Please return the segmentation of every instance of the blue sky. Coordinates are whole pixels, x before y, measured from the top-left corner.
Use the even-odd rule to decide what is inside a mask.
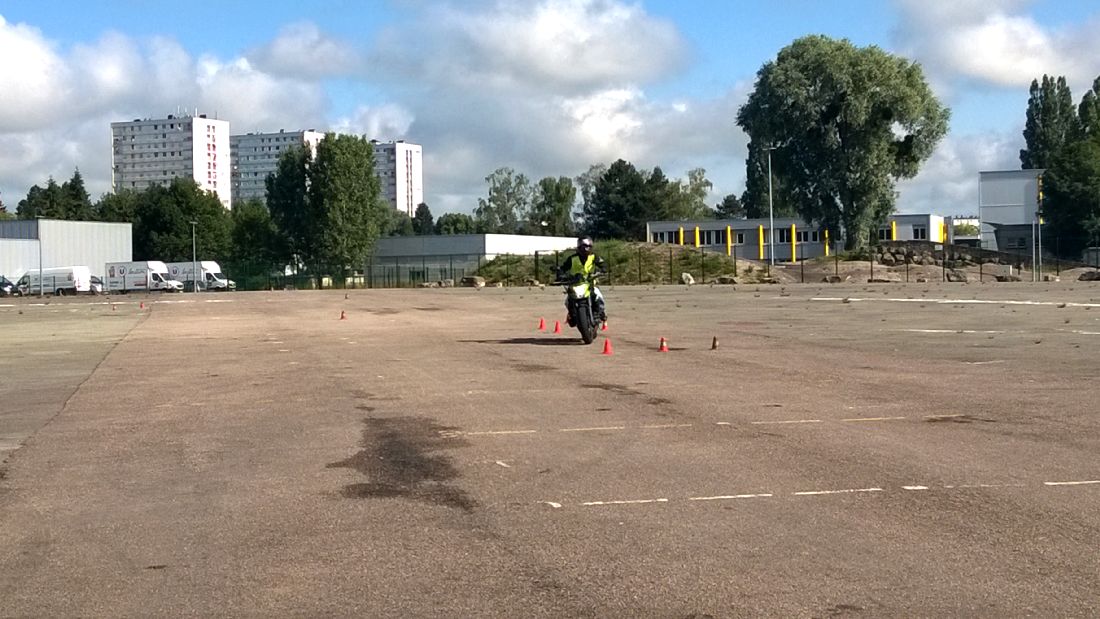
[[[435,212],[470,211],[486,190],[484,176],[505,165],[534,178],[578,175],[592,164],[623,158],[645,168],[660,165],[669,176],[683,178],[690,168],[703,167],[714,184],[713,201],[743,189],[746,138],[733,124],[734,115],[751,90],[756,70],[795,38],[815,33],[880,47],[921,63],[935,92],[953,112],[950,132],[917,178],[898,183],[900,211],[963,214],[975,210],[977,171],[1017,166],[1029,82],[1044,73],[1067,75],[1077,99],[1100,73],[1100,2],[1081,0],[776,0],[769,2],[579,0],[242,2],[118,0],[100,3],[14,0],[0,6],[0,155],[0,198],[12,210],[31,185],[68,178],[78,166],[95,197],[109,189],[109,123],[114,120],[162,116],[184,106],[229,119],[233,132],[309,128],[354,132],[378,139],[407,139],[424,146],[426,200]]]

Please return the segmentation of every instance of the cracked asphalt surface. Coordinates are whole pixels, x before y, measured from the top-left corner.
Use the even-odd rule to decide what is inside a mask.
[[[1070,283],[608,288],[612,356],[574,337],[535,330],[539,318],[562,320],[561,292],[548,289],[299,291],[153,297],[65,300],[4,299],[0,324],[8,343],[0,355],[0,616],[578,616],[582,617],[1093,616],[1100,611],[1100,428],[1096,352],[1100,339],[1100,285]],[[660,337],[668,338],[670,353],[656,352]]]

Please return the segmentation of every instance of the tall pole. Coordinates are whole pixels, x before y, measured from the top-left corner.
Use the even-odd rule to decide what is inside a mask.
[[[42,216],[36,214],[36,235],[38,239],[38,244],[39,254],[38,258],[39,274],[39,298],[44,295],[43,263],[43,259],[41,225]]]
[[[192,274],[193,292],[198,293],[198,272],[197,268],[196,235],[196,228],[197,222],[191,220],[192,231],[193,267]]]
[[[771,266],[775,266],[775,260],[774,256],[775,252],[774,216],[773,201],[771,152],[774,149],[774,145],[766,148],[767,152],[768,168],[768,186],[769,208],[769,262]]]

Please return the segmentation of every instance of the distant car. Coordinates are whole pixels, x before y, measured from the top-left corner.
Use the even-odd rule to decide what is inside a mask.
[[[90,294],[95,295],[103,294],[104,290],[104,286],[102,280],[97,276],[92,275],[90,279]]]
[[[0,297],[4,297],[17,295],[18,291],[14,283],[9,280],[0,274]]]

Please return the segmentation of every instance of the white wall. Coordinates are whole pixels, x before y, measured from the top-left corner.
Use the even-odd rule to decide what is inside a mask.
[[[79,222],[44,219],[40,221],[7,222],[8,225],[31,226],[40,225],[42,268],[83,265],[88,266],[92,274],[102,276],[105,263],[113,261],[128,261],[132,259],[132,226],[125,223]],[[0,238],[0,273],[12,279],[18,273],[39,269],[39,241],[35,239],[23,239]]]

